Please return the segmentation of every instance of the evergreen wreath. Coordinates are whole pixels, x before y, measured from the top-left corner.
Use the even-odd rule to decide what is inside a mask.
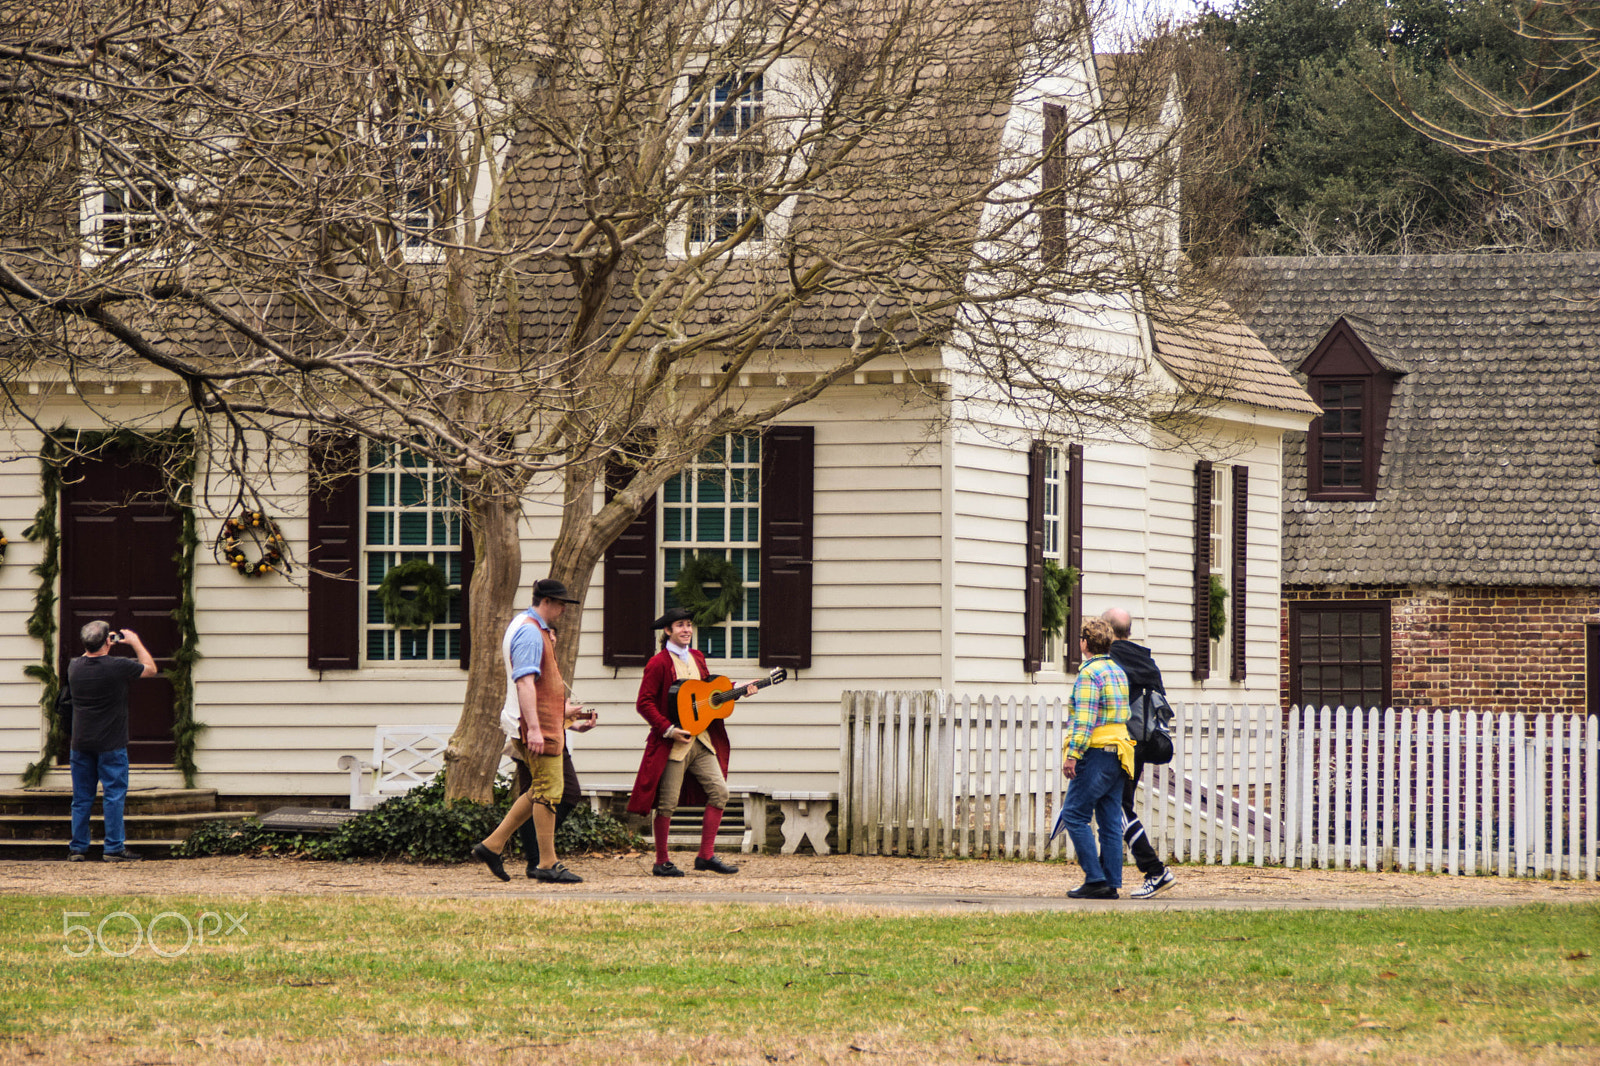
[[[236,517],[229,515],[222,524],[213,547],[214,556],[244,576],[254,577],[276,572],[289,573],[292,569],[288,557],[288,543],[276,522],[263,511],[245,509]],[[242,546],[245,541],[253,541],[261,555],[252,563]]]
[[[426,559],[415,559],[396,565],[388,570],[378,588],[386,619],[394,629],[425,629],[446,617],[449,600],[446,576],[442,569]],[[416,590],[414,596],[406,596],[403,590],[412,587]]]
[[[1068,600],[1079,579],[1079,570],[1072,566],[1062,567],[1051,559],[1045,559],[1043,567],[1041,622],[1046,638],[1054,638],[1061,634],[1066,624]]]
[[[696,626],[701,628],[718,625],[729,617],[743,603],[744,589],[741,574],[735,564],[724,556],[712,553],[685,555],[673,593],[678,605],[690,611]],[[703,587],[707,582],[721,587],[718,596],[712,600]]]
[[[1227,622],[1224,604],[1229,595],[1220,577],[1213,573],[1210,577],[1209,592],[1209,638],[1213,641],[1221,640],[1227,630]]]
[[[9,541],[5,536],[1,530],[0,533],[0,561],[3,561],[5,556]]]

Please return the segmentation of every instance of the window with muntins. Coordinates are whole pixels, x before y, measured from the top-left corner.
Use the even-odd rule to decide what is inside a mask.
[[[367,447],[363,489],[363,566],[365,660],[370,663],[395,662],[459,662],[461,652],[462,609],[461,605],[463,527],[460,489],[450,473],[402,445],[373,444]],[[396,630],[387,617],[379,587],[392,567],[415,560],[427,560],[443,571],[448,591],[445,617],[424,628]]]
[[[720,76],[708,76],[691,89],[698,94],[687,135],[692,169],[707,189],[690,203],[689,240],[698,244],[713,243],[733,235],[754,219],[750,239],[761,240],[765,235],[765,223],[755,196],[764,181],[767,163],[757,132],[764,118],[765,88],[763,75],[739,72]]]
[[[406,86],[395,89],[397,118],[388,124],[385,138],[392,155],[392,181],[389,191],[396,242],[408,262],[431,262],[441,258],[441,231],[448,221],[445,207],[450,191],[447,186],[453,134],[444,124],[451,110],[422,87]],[[447,95],[454,90],[454,82],[446,80],[439,89]]]
[[[1318,400],[1323,409],[1320,430],[1320,488],[1324,491],[1362,492],[1366,484],[1366,383],[1362,381],[1321,381]]]
[[[757,660],[760,655],[761,569],[760,512],[761,443],[759,435],[727,435],[700,453],[690,465],[663,485],[658,496],[663,610],[679,605],[674,590],[687,558],[712,554],[730,562],[743,583],[743,597],[727,619],[717,626],[697,627],[697,647],[710,659]],[[713,600],[720,594],[720,587],[707,583],[702,588]]]
[[[85,188],[81,202],[80,224],[90,256],[104,258],[155,249],[161,239],[163,220],[175,209],[178,172],[175,160],[158,158],[156,154],[141,148],[122,153],[105,153]]]
[[[1383,708],[1390,704],[1389,631],[1389,611],[1387,601],[1337,601],[1291,603],[1290,663],[1291,701],[1297,705],[1314,707]]]

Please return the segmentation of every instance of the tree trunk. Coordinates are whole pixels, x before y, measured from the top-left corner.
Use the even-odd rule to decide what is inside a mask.
[[[502,662],[501,643],[505,625],[515,610],[521,574],[520,507],[517,497],[469,495],[466,505],[476,553],[470,589],[468,623],[471,634],[471,650],[466,690],[461,715],[445,753],[447,799],[466,799],[485,804],[493,802],[493,782],[505,741],[499,722],[505,694],[505,673]]]

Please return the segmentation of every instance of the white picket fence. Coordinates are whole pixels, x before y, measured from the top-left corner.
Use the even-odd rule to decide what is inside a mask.
[[[1492,714],[1461,710],[1295,708],[1285,715],[1278,706],[1180,705],[1171,765],[1145,768],[1136,804],[1157,852],[1170,861],[1581,878],[1596,879],[1600,839],[1600,728],[1592,717],[1557,714]],[[948,693],[851,691],[842,698],[841,848],[858,854],[981,855],[1049,859],[1073,856],[1066,836],[1048,839],[1067,784],[1059,774],[1067,711],[1064,699],[955,698]]]

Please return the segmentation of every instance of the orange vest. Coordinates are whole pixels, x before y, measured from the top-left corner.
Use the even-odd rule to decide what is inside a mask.
[[[555,632],[541,625],[540,632],[544,645],[540,661],[540,671],[535,677],[536,706],[540,730],[545,744],[544,755],[561,755],[564,748],[566,690],[557,661]]]

